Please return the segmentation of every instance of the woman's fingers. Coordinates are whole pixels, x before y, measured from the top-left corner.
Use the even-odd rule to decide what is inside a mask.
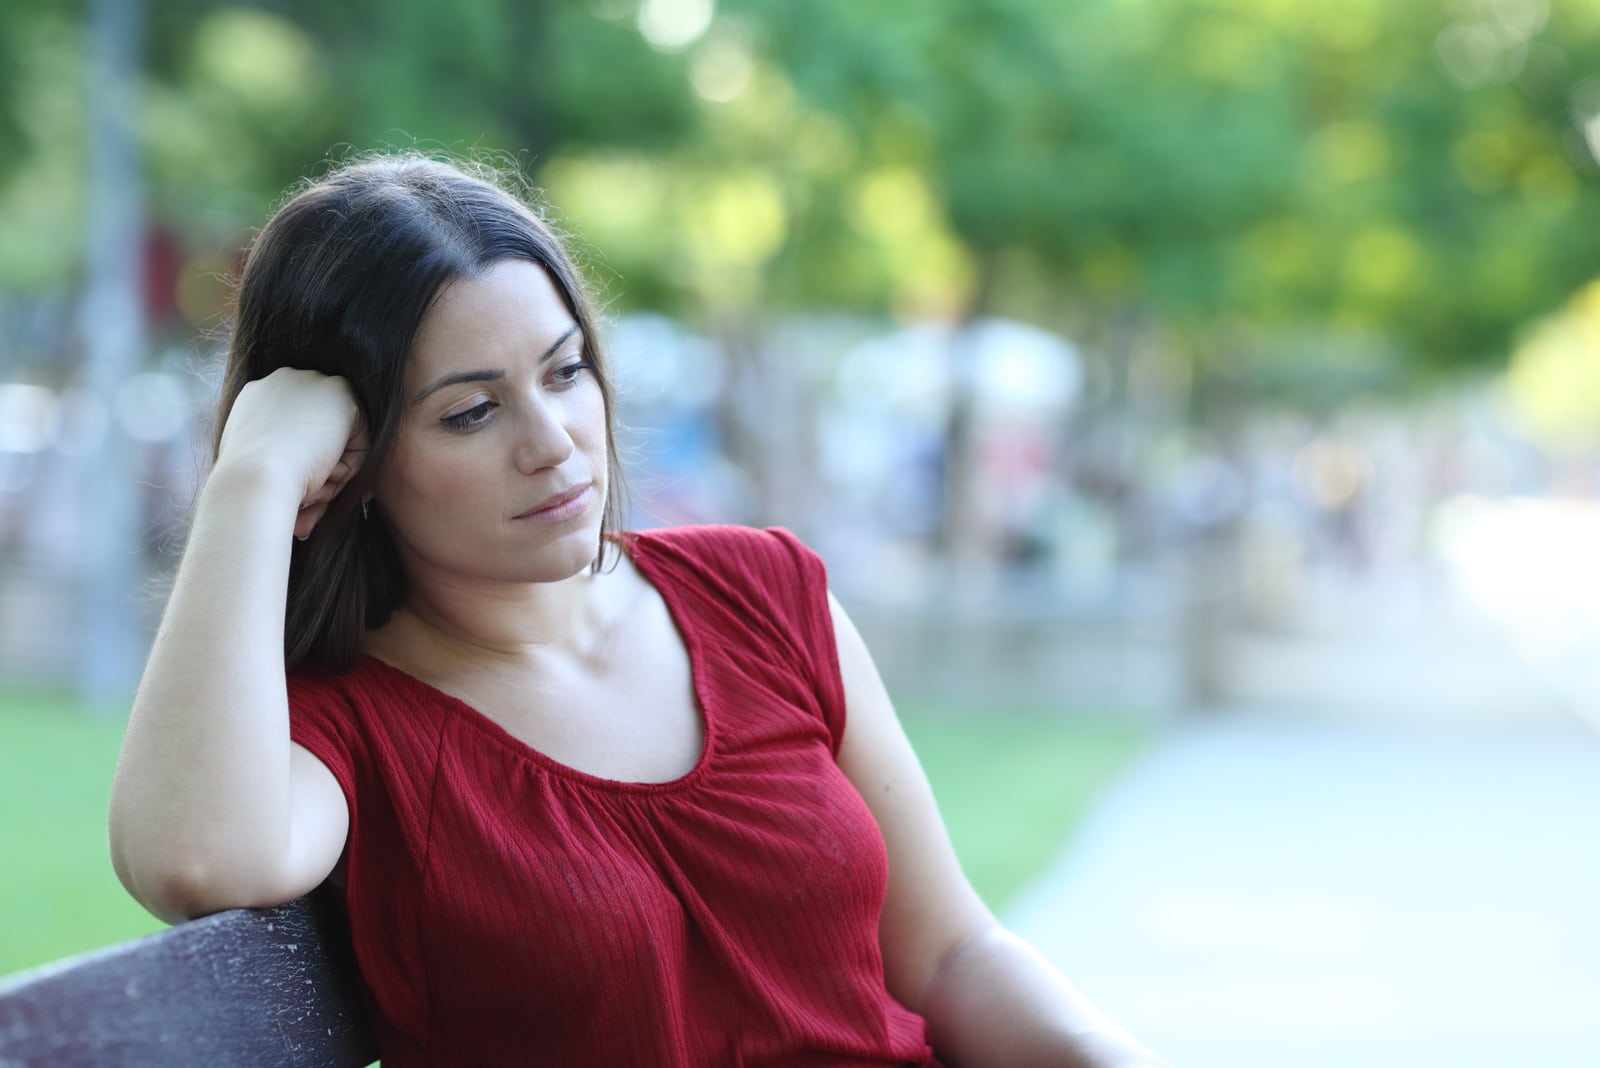
[[[295,537],[300,540],[308,538],[326,510],[328,502],[324,501],[313,504],[307,504],[302,506],[296,516],[293,531]]]
[[[329,474],[325,485],[341,487],[348,483],[360,468],[361,457],[353,457],[348,451],[335,464]]]
[[[365,460],[368,449],[368,437],[364,421],[358,419],[345,449],[328,473],[324,481],[301,505],[296,518],[294,533],[297,538],[306,538],[320,521],[335,498],[340,494],[359,471]]]
[[[359,411],[348,383],[344,379],[303,370],[280,368],[265,377],[246,384],[237,396],[224,428],[219,456],[242,456],[246,462],[277,467],[303,483],[306,504],[317,497],[341,460],[345,461],[345,481],[358,468],[366,447]]]

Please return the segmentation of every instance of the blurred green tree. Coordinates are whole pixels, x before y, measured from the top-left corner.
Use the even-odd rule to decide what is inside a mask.
[[[1503,359],[1522,323],[1558,305],[1600,269],[1591,233],[1600,216],[1595,157],[1600,10],[1588,0],[1455,0],[1437,5],[1354,0],[1331,6],[1280,0],[1037,0],[672,4],[659,0],[274,1],[156,0],[148,6],[140,113],[153,216],[225,235],[260,219],[261,205],[326,153],[392,144],[507,151],[550,185],[562,210],[601,251],[625,304],[674,308],[861,307],[960,317],[1002,311],[1054,325],[1113,355],[1158,334],[1207,374],[1264,374],[1286,389],[1323,389],[1329,379],[1295,372],[1335,351],[1424,375]],[[20,223],[0,262],[6,285],[59,284],[69,276],[83,146],[78,11],[37,0],[16,0],[0,14],[0,208]],[[679,36],[650,26],[663,12],[701,21]]]

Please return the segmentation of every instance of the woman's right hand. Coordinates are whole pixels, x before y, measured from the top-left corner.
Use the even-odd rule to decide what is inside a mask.
[[[263,378],[245,384],[226,419],[215,468],[223,470],[239,465],[254,466],[284,478],[300,494],[294,526],[294,536],[305,538],[363,463],[368,446],[367,432],[347,379],[306,370],[280,368]]]

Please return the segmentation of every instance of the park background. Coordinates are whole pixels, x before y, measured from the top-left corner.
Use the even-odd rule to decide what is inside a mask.
[[[1600,566],[1600,0],[933,0],[863,3],[846,0],[318,0],[7,0],[0,21],[0,973],[153,929],[109,873],[102,818],[121,722],[205,461],[232,272],[271,206],[294,181],[371,150],[443,152],[521,169],[578,248],[605,304],[638,527],[698,520],[787,525],[816,547],[874,650],[934,781],[964,860],[989,900],[1140,1036],[1181,1065],[1600,1064],[1599,836]]]

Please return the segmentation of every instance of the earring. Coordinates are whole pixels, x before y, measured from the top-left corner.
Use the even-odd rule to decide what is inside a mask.
[[[363,520],[369,519],[369,499],[363,499],[361,503],[361,509]]]

